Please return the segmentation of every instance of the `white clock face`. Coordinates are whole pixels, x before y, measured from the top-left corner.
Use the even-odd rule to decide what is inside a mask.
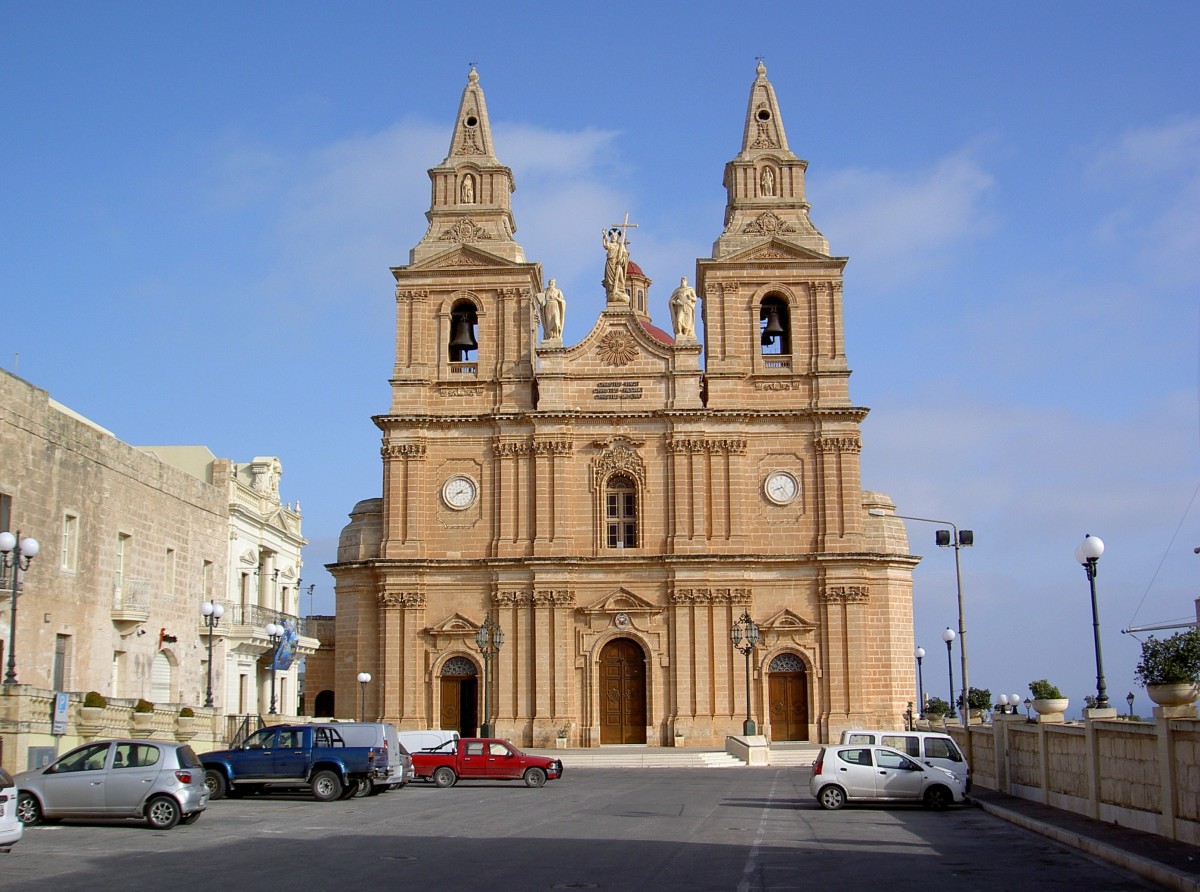
[[[795,500],[799,492],[799,486],[795,476],[785,471],[773,471],[766,479],[764,486],[764,493],[769,500],[778,505],[787,505]]]
[[[457,475],[447,479],[442,488],[442,497],[447,506],[456,510],[462,510],[475,503],[478,493],[478,487],[474,480],[464,475]]]

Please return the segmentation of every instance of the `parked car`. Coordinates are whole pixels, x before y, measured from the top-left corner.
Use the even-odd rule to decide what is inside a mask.
[[[124,739],[92,742],[73,749],[46,767],[19,773],[15,779],[19,792],[16,813],[25,826],[31,826],[46,820],[64,818],[142,818],[153,829],[163,830],[195,822],[207,806],[209,795],[204,783],[203,767],[191,747],[185,744],[139,739]]]
[[[357,795],[377,795],[390,789],[400,789],[413,778],[411,755],[401,742],[397,728],[390,723],[352,722],[329,723],[343,738],[347,746],[367,746],[382,749],[386,757],[388,776],[379,778],[360,778]]]
[[[389,779],[388,758],[381,747],[348,745],[335,724],[321,725],[277,725],[263,728],[250,735],[240,745],[229,750],[206,752],[200,756],[207,786],[214,800],[257,792],[267,788],[309,788],[317,801],[331,801],[352,796],[359,791],[361,782]]]
[[[523,780],[530,787],[540,787],[549,779],[561,778],[564,769],[560,760],[523,753],[507,740],[493,739],[461,738],[453,745],[447,744],[434,750],[412,753],[414,769],[418,777],[430,779],[439,787],[451,787],[460,779]]]
[[[944,768],[963,779],[965,792],[970,793],[972,779],[969,765],[952,737],[941,732],[868,730],[853,729],[842,731],[840,744],[881,745],[894,748],[925,763]]]
[[[461,736],[458,731],[435,729],[428,729],[424,730],[405,730],[399,732],[399,739],[401,743],[410,754],[439,749],[448,744],[454,746]]]
[[[824,809],[838,809],[848,802],[869,801],[902,802],[919,802],[932,809],[939,810],[965,799],[964,783],[960,777],[941,767],[923,764],[895,749],[883,746],[832,745],[822,747],[813,766],[810,791]]]
[[[19,792],[13,777],[4,768],[0,766],[0,852],[6,852],[10,850],[11,846],[21,840],[23,833],[23,825],[17,815],[17,804]]]

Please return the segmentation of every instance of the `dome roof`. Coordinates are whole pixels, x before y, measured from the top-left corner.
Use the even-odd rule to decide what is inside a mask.
[[[642,278],[647,278],[646,276],[639,266],[634,261],[629,260],[627,264],[627,275],[632,276],[638,276]]]
[[[663,344],[670,345],[675,344],[675,339],[669,334],[644,319],[639,319],[642,328],[653,338]]]

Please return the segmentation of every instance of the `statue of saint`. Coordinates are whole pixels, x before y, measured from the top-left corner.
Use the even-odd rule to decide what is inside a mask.
[[[675,289],[670,298],[669,303],[674,331],[677,338],[695,338],[695,306],[697,299],[696,291],[688,284],[687,277],[682,277],[679,287]]]
[[[461,186],[461,202],[464,204],[475,204],[474,178],[469,174],[464,177]]]
[[[774,196],[775,192],[775,179],[773,171],[769,166],[762,171],[761,181],[762,193],[765,196]]]
[[[550,278],[547,289],[535,295],[543,329],[543,337],[548,340],[557,338],[561,339],[565,312],[565,299],[561,290],[556,287],[556,279]]]
[[[627,244],[621,232],[616,228],[602,230],[602,244],[606,251],[606,260],[603,284],[609,302],[628,302],[628,295],[626,291],[626,280],[629,254]]]

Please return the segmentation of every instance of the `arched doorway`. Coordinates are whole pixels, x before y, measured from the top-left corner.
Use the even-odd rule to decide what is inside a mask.
[[[475,737],[478,732],[477,722],[478,710],[477,705],[478,687],[476,666],[470,659],[460,656],[449,659],[443,666],[440,673],[440,693],[441,703],[439,728],[443,730],[456,730],[464,737]]]
[[[314,703],[314,717],[333,717],[335,714],[335,698],[334,691],[326,689],[321,691],[316,695]]]
[[[806,668],[802,660],[795,654],[783,653],[773,658],[768,669],[768,704],[771,723],[771,737],[773,741],[809,740],[808,715],[808,688]]]
[[[645,656],[641,648],[630,639],[617,638],[605,645],[601,651],[599,665],[600,697],[600,744],[633,744],[646,742],[646,685]]]

